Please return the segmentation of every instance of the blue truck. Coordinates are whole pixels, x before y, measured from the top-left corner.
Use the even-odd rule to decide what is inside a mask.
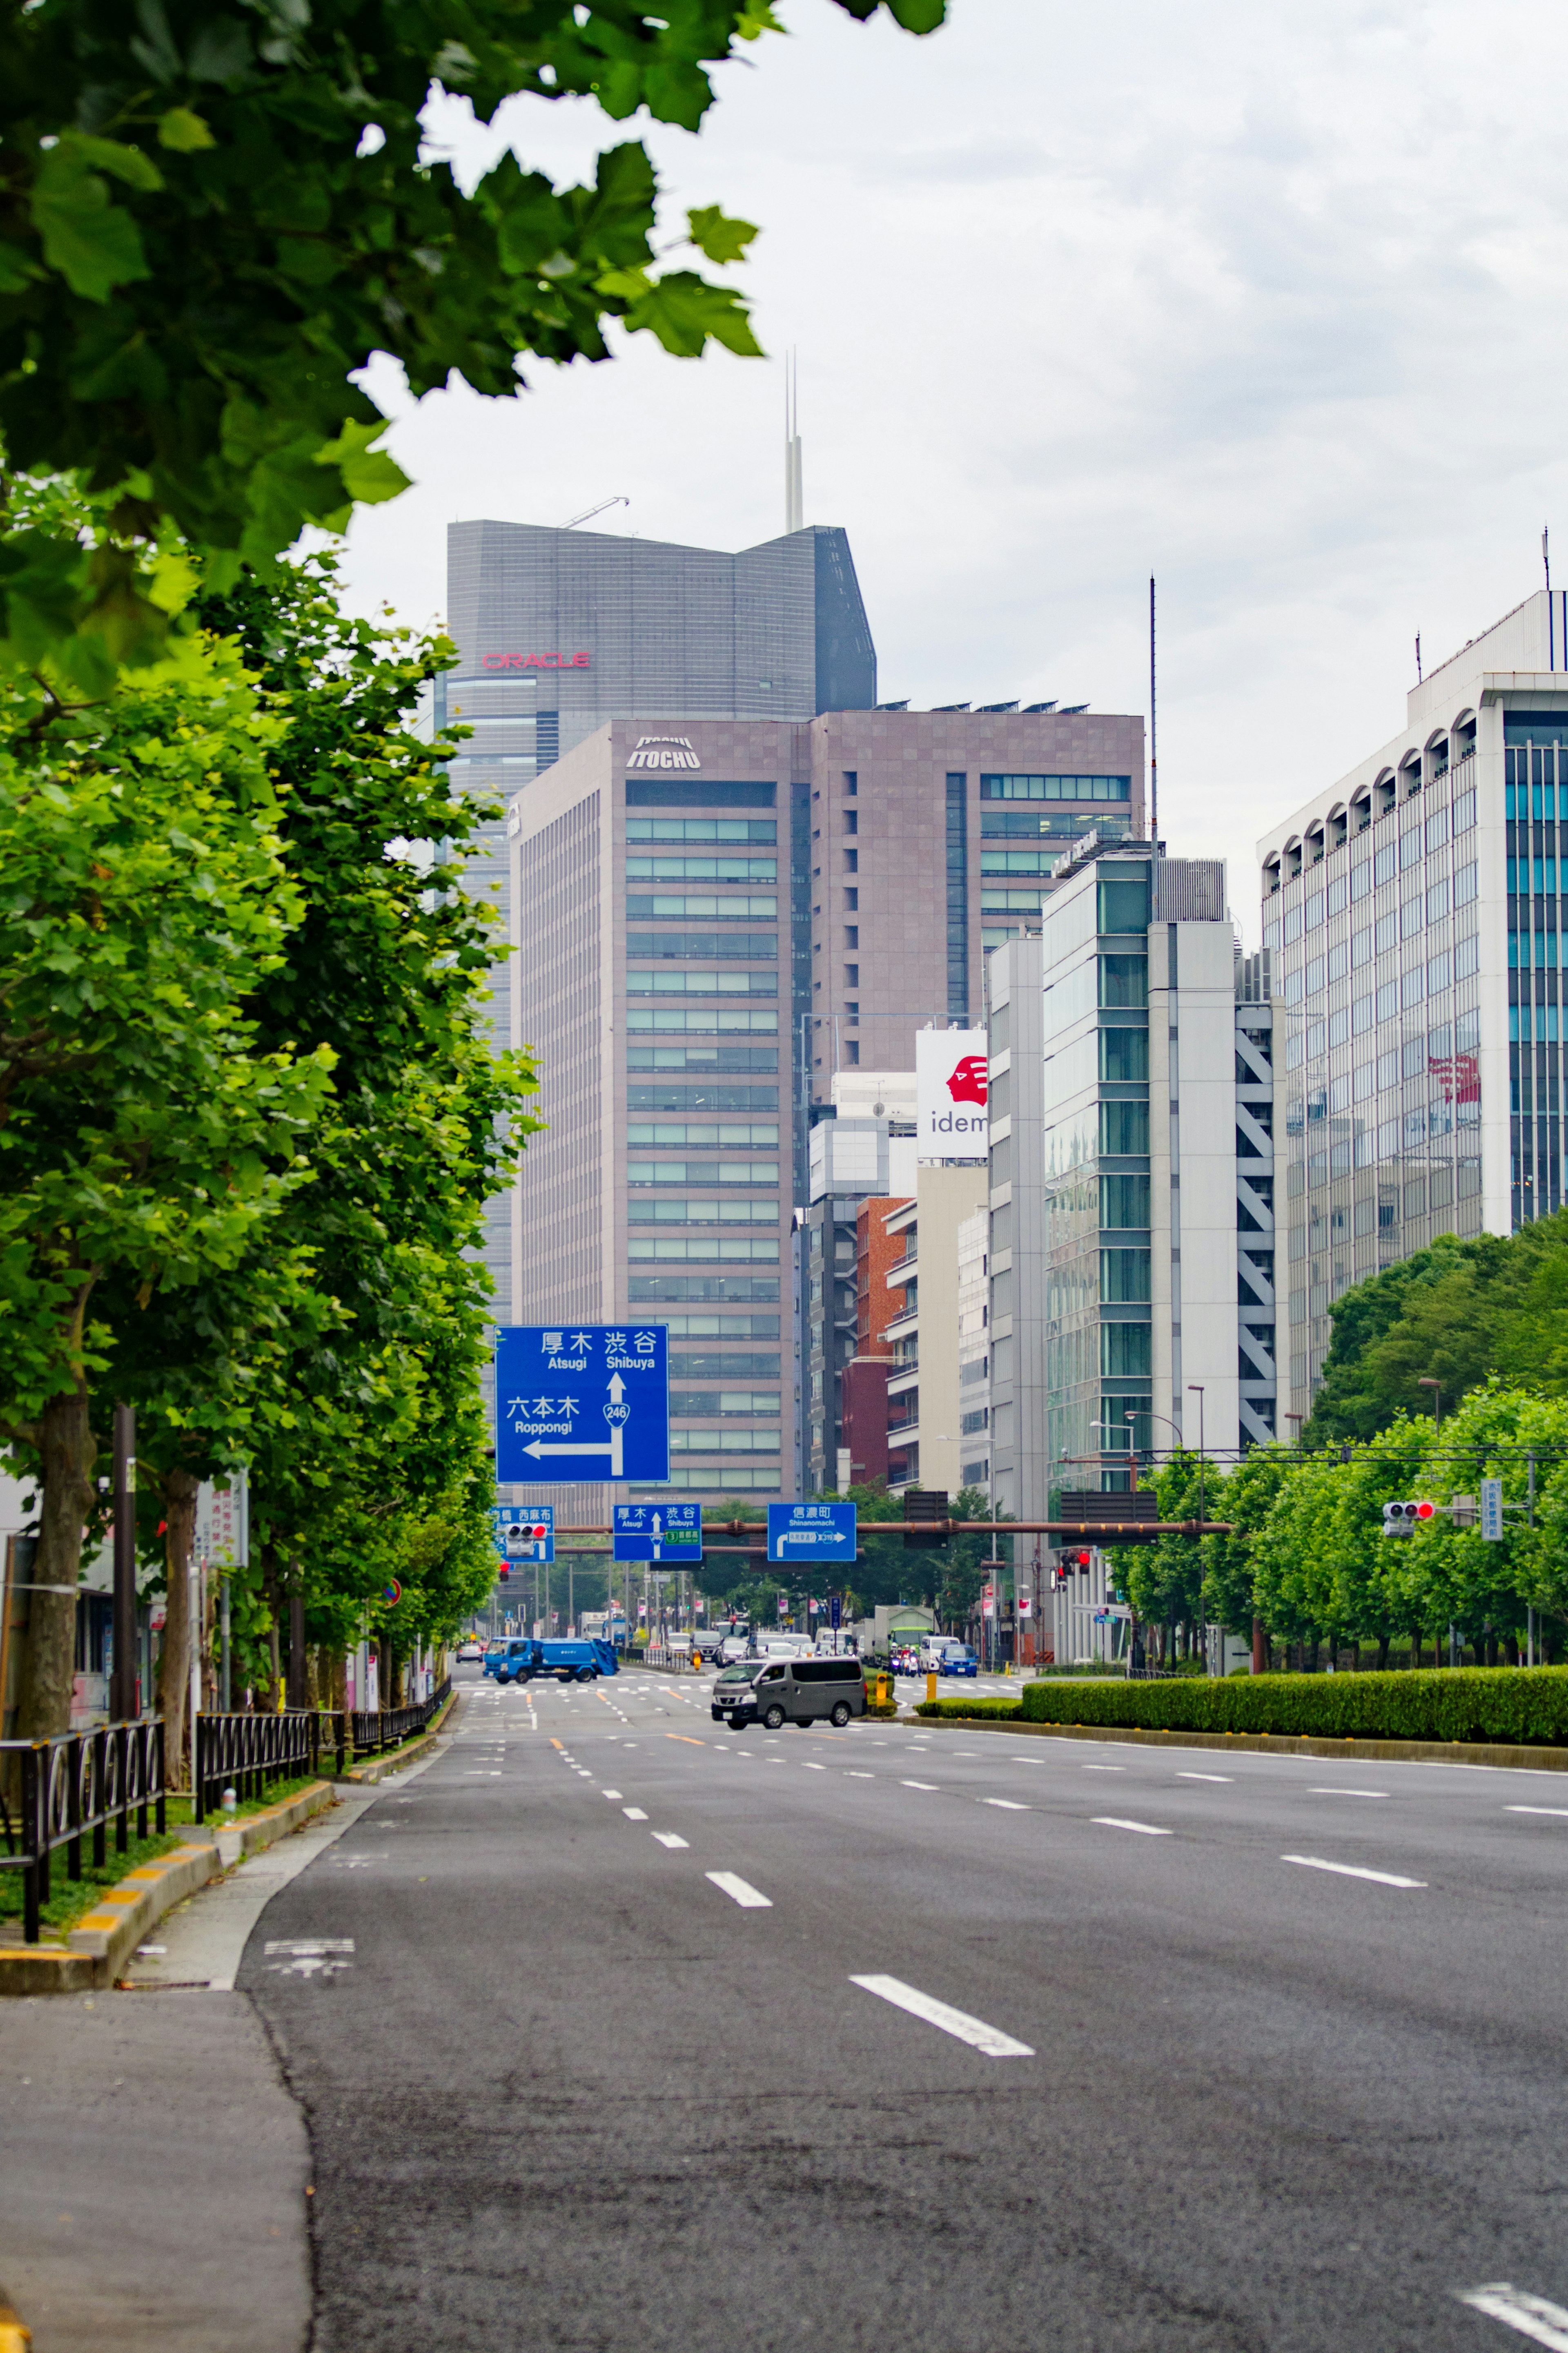
[[[546,1640],[515,1636],[494,1641],[487,1647],[482,1672],[502,1684],[552,1675],[563,1683],[590,1683],[601,1675],[614,1675],[617,1671],[615,1646],[600,1638]]]

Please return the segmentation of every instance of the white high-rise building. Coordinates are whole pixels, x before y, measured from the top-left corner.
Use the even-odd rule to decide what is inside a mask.
[[[1408,691],[1404,729],[1269,833],[1261,843],[1264,939],[1286,1032],[1276,1071],[1283,1280],[1289,1316],[1281,1328],[1281,1404],[1287,1412],[1310,1413],[1331,1334],[1327,1307],[1342,1292],[1447,1233],[1509,1232],[1563,1203],[1558,820],[1568,822],[1568,596],[1541,590]]]

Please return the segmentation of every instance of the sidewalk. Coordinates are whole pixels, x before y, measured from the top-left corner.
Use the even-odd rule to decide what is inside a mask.
[[[329,1812],[190,1897],[160,1923],[127,1972],[137,1991],[16,2000],[5,2007],[5,2067],[0,2072],[0,2144],[6,2151],[6,2195],[0,2208],[0,2279],[33,2335],[36,2353],[305,2353],[310,2329],[310,2271],[307,2225],[310,2158],[306,2126],[249,2000],[232,1989],[247,1941],[270,1898],[323,1852],[382,1793],[341,1788],[342,1800]],[[433,1748],[401,1778],[412,1780],[437,1754]]]

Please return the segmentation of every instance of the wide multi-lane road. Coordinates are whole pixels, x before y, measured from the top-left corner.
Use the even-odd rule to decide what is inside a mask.
[[[1481,2353],[1529,2341],[1568,2347],[1568,1785],[1560,1776],[1227,1755],[886,1725],[734,1735],[710,1722],[706,1683],[634,1672],[590,1688],[476,1689],[439,1760],[379,1798],[266,1905],[237,1978],[258,2008],[310,2130],[317,2345],[322,2353],[468,2348],[912,2347],[953,2353],[1270,2348],[1272,2353]]]

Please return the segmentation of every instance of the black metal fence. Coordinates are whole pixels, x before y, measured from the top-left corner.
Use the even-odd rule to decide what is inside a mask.
[[[399,1709],[353,1712],[349,1719],[354,1757],[383,1753],[400,1745],[403,1740],[424,1730],[447,1702],[451,1688],[449,1676],[440,1683],[426,1701]]]
[[[201,1823],[220,1808],[224,1791],[231,1787],[241,1799],[261,1796],[269,1783],[319,1772],[322,1750],[335,1751],[336,1770],[343,1771],[346,1718],[342,1713],[301,1710],[268,1714],[201,1714],[197,1715],[193,1793],[195,1820]]]
[[[24,1936],[30,1945],[39,1940],[41,1908],[51,1897],[51,1857],[64,1847],[68,1879],[79,1882],[83,1870],[83,1841],[90,1836],[92,1865],[101,1867],[107,1861],[109,1825],[113,1821],[116,1852],[127,1851],[134,1812],[137,1838],[148,1837],[150,1811],[159,1835],[165,1831],[164,1749],[163,1719],[151,1717],[39,1742],[0,1742],[0,1823],[6,1851],[0,1857],[0,1869],[19,1869],[23,1878]]]

